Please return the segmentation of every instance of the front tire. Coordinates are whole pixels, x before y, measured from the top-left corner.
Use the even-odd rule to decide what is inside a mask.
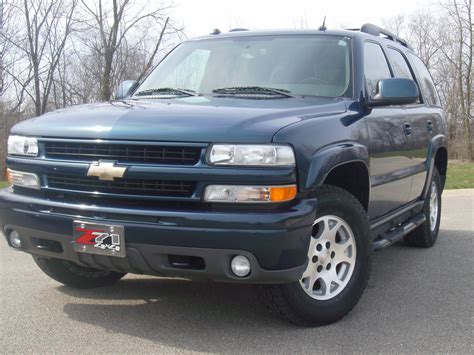
[[[33,256],[33,259],[43,272],[53,279],[69,287],[80,289],[86,289],[112,285],[121,279],[126,274],[120,273],[84,267],[76,264],[69,261],[51,258],[47,258],[38,256]]]
[[[426,218],[425,222],[403,238],[405,243],[411,246],[426,248],[432,247],[435,243],[437,239],[440,225],[441,209],[441,198],[442,188],[440,176],[438,171],[435,166],[430,183],[428,193],[423,206],[423,212]]]
[[[308,265],[300,281],[291,284],[275,285],[263,285],[259,287],[259,294],[265,306],[276,315],[297,325],[310,326],[318,326],[332,323],[340,319],[350,312],[357,303],[366,288],[371,268],[372,243],[367,214],[358,200],[345,190],[337,187],[325,185],[317,191],[318,209],[308,250]]]

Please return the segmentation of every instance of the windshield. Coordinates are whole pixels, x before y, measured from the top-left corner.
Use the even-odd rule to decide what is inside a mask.
[[[289,36],[261,36],[206,39],[184,42],[168,55],[146,79],[136,92],[134,97],[154,97],[153,93],[162,91],[175,92],[179,89],[201,95],[215,95],[223,92],[222,89],[236,88],[271,89],[294,95],[331,97],[352,96],[350,38],[326,35],[293,35]],[[225,92],[235,95],[239,94],[238,90]]]

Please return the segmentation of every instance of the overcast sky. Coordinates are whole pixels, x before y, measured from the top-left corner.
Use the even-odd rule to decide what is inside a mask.
[[[330,0],[324,1],[316,0],[184,0],[174,0],[177,5],[173,18],[185,25],[186,34],[190,37],[208,34],[212,29],[217,28],[224,32],[232,28],[240,27],[252,29],[266,29],[299,28],[303,27],[316,28],[321,24],[325,15],[327,28],[357,28],[367,22],[381,24],[383,18],[394,16],[400,13],[408,14],[418,7],[429,7],[433,0],[394,0],[390,1],[376,0]]]

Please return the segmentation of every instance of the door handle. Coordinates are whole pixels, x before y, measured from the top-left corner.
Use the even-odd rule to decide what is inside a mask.
[[[433,131],[433,124],[429,119],[427,122],[427,131],[430,133],[434,132]]]
[[[408,123],[404,123],[404,131],[406,136],[410,136],[412,133],[412,129],[410,124]]]

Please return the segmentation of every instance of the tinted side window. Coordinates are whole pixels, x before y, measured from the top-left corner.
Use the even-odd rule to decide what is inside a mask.
[[[413,76],[407,63],[406,60],[402,54],[397,50],[390,48],[388,48],[388,55],[392,61],[393,63],[395,73],[396,77],[409,79],[414,80]]]
[[[373,94],[377,82],[382,79],[391,78],[391,73],[385,56],[380,45],[372,42],[366,42],[364,48],[364,68],[365,76],[368,86],[370,94]]]
[[[417,77],[420,90],[426,103],[436,106],[440,106],[440,100],[431,76],[425,65],[423,63],[418,57],[410,53],[409,54],[410,60],[414,65],[416,72]]]
[[[411,71],[406,59],[403,54],[399,51],[388,47],[388,55],[392,61],[395,74],[395,77],[408,79],[416,81]],[[421,100],[416,101],[419,103]]]

